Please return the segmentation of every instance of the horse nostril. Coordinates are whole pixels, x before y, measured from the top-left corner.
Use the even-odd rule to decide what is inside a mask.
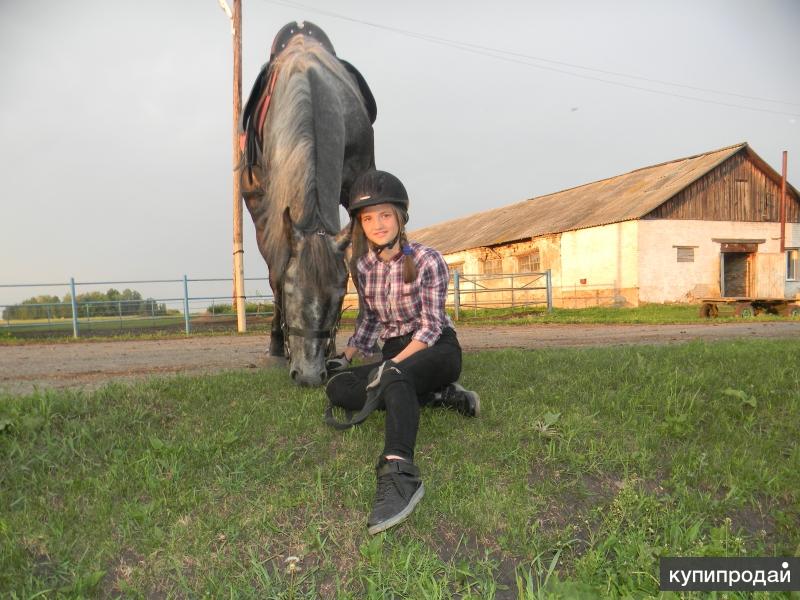
[[[328,378],[328,374],[326,370],[323,369],[320,374],[320,380],[321,384],[325,384]]]
[[[299,374],[299,370],[297,369],[291,369],[290,374],[291,377],[293,381],[296,381],[297,377]]]

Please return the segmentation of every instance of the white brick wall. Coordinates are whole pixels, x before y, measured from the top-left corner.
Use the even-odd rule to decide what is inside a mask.
[[[640,220],[613,224],[575,231],[496,248],[491,252],[481,249],[459,252],[446,256],[447,263],[463,262],[463,272],[471,274],[481,273],[481,259],[485,257],[502,258],[504,273],[516,272],[515,255],[537,247],[541,250],[542,269],[551,269],[556,304],[560,305],[561,296],[568,297],[603,292],[605,300],[610,301],[615,294],[617,303],[636,304],[638,291],[638,302],[685,302],[719,295],[720,244],[712,239],[766,239],[758,248],[758,253],[778,253],[780,249],[780,226],[775,223],[721,222],[688,220]],[[800,248],[800,224],[789,223],[787,227],[786,246]],[[694,247],[694,262],[677,262],[677,246]],[[785,295],[790,298],[800,293],[800,282],[786,282]],[[769,277],[785,279],[785,257],[778,273],[762,274],[762,280]]]
[[[640,302],[665,302],[686,301],[705,296],[719,296],[719,282],[720,244],[711,239],[766,239],[765,243],[758,245],[758,253],[777,253],[780,249],[780,226],[774,223],[723,222],[684,220],[644,220],[639,222],[639,253],[640,257],[639,276]],[[677,250],[672,246],[695,246],[695,263],[677,263]]]

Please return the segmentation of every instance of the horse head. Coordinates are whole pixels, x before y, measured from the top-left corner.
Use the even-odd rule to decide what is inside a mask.
[[[311,386],[323,384],[327,376],[324,360],[335,353],[335,338],[341,314],[342,303],[346,290],[348,273],[345,258],[345,250],[350,241],[349,226],[334,236],[323,229],[303,231],[295,226],[287,209],[284,213],[284,223],[290,254],[283,273],[281,291],[281,325],[291,378],[298,384]]]

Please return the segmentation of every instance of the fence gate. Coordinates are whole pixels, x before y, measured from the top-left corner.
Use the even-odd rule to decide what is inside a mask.
[[[545,306],[549,313],[552,309],[552,289],[551,270],[541,272],[529,272],[506,274],[481,274],[473,275],[454,272],[452,285],[448,295],[448,305],[453,306],[456,320],[460,318],[461,309],[496,308],[512,308],[538,305]]]

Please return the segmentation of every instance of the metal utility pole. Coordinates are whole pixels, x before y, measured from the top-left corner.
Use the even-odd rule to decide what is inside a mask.
[[[781,190],[780,219],[781,226],[780,245],[780,252],[783,253],[786,249],[785,242],[786,220],[786,192],[787,174],[788,152],[783,150],[782,157],[782,167]]]
[[[231,21],[233,44],[233,132],[232,136],[233,158],[233,272],[235,308],[237,315],[237,332],[246,332],[246,301],[244,288],[243,246],[242,223],[242,201],[239,173],[235,170],[239,164],[241,156],[238,129],[238,123],[241,112],[241,95],[242,91],[241,78],[241,52],[242,48],[241,29],[241,0],[233,0],[233,12],[228,6],[226,0],[218,0],[220,5],[226,13]]]

